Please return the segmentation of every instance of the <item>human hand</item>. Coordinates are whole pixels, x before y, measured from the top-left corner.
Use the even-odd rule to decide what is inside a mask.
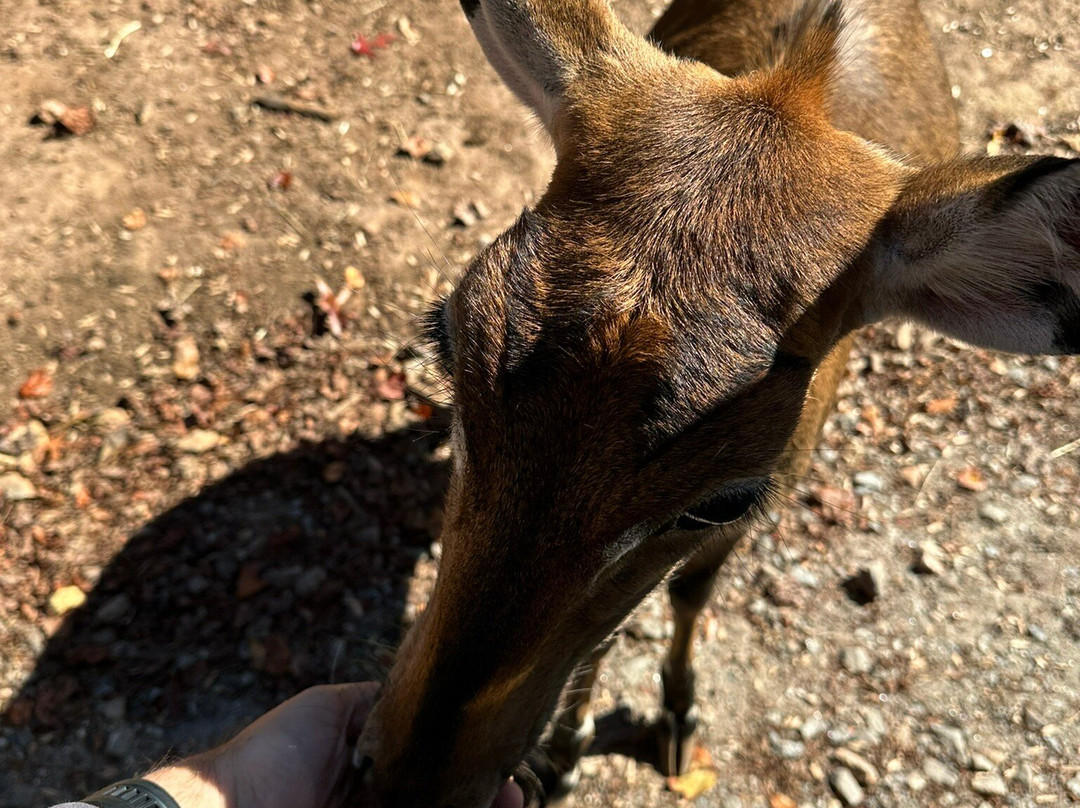
[[[375,700],[379,686],[369,683],[311,687],[257,720],[230,741],[220,747],[145,776],[165,789],[184,808],[335,808],[348,804],[355,807],[354,770],[351,765],[352,750]]]

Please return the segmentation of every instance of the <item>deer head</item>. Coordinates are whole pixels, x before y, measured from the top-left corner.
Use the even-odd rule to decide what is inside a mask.
[[[357,752],[384,807],[473,808],[521,800],[507,781],[540,734],[571,671],[684,556],[767,502],[771,479],[801,412],[815,370],[837,340],[862,324],[893,316],[913,318],[972,343],[1017,352],[1080,352],[1080,165],[1056,158],[962,160],[920,168],[830,124],[829,116],[843,17],[839,6],[812,3],[780,30],[757,71],[729,78],[700,63],[674,58],[622,27],[605,0],[463,0],[465,12],[488,58],[514,92],[536,112],[552,139],[559,160],[546,195],[473,262],[454,293],[433,314],[430,327],[455,390],[454,471],[447,507],[440,574],[431,602],[406,639]]]

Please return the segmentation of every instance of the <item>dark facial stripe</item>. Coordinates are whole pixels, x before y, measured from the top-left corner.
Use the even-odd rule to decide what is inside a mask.
[[[480,6],[480,0],[460,0],[461,5],[467,17],[470,19],[475,15]]]
[[[1032,286],[1025,292],[1025,297],[1040,308],[1050,311],[1058,323],[1053,349],[1062,354],[1080,354],[1080,296],[1064,285],[1055,281],[1043,281]]]

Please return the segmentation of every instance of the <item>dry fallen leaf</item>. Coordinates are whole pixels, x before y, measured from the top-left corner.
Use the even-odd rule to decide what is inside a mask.
[[[343,311],[344,306],[352,296],[352,289],[347,286],[343,288],[335,294],[328,285],[320,278],[316,278],[317,294],[315,300],[315,304],[325,317],[327,327],[334,336],[339,338],[343,335],[345,317]]]
[[[419,207],[421,201],[419,195],[411,191],[401,190],[393,192],[390,196],[390,200],[402,206],[415,209]]]
[[[292,183],[293,177],[292,173],[285,171],[278,171],[268,179],[268,187],[272,190],[279,190],[283,191],[288,190]]]
[[[136,231],[145,227],[148,221],[146,212],[141,207],[136,207],[123,217],[122,222],[124,228],[130,231]]]
[[[969,467],[960,471],[957,476],[957,483],[964,489],[975,492],[980,492],[986,490],[988,486],[985,477],[979,469],[973,467]]]
[[[19,397],[25,399],[46,397],[53,391],[53,379],[49,372],[45,369],[36,369],[30,373],[25,381],[20,387],[18,393]]]
[[[943,415],[951,413],[955,410],[958,402],[956,396],[950,396],[944,398],[931,400],[927,403],[925,408],[927,413],[931,415]]]
[[[718,777],[716,770],[708,768],[693,769],[682,776],[667,778],[666,782],[668,789],[686,800],[692,800],[711,789],[716,785]]]
[[[344,280],[347,287],[355,291],[357,291],[365,287],[366,283],[366,279],[360,270],[354,266],[350,265],[345,267],[344,272]]]
[[[794,799],[782,793],[774,793],[769,796],[769,802],[770,808],[797,808],[797,804]]]
[[[53,592],[49,599],[49,606],[53,614],[60,616],[80,607],[86,602],[86,595],[78,586],[71,585],[60,588]]]
[[[241,567],[239,572],[236,586],[235,595],[238,600],[244,600],[260,592],[269,584],[261,578],[258,562],[246,562]]]

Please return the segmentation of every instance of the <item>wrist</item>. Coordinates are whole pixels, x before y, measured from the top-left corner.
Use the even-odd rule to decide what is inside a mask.
[[[235,808],[236,804],[228,778],[213,758],[208,755],[200,755],[156,770],[147,774],[142,778],[163,788],[177,803],[181,808]]]

